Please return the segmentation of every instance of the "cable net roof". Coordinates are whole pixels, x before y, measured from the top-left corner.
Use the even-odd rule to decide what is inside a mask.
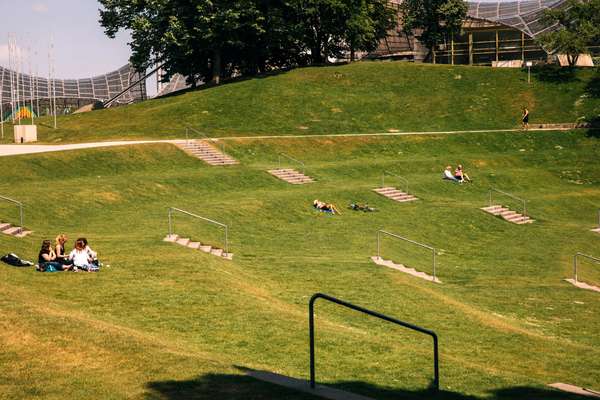
[[[492,1],[488,0],[470,1],[467,0],[468,8],[468,17],[476,19],[484,20],[508,26],[520,30],[529,36],[534,37],[551,28],[544,27],[539,21],[542,16],[544,9],[560,7],[566,0],[506,0]],[[402,0],[388,0],[391,5],[395,7],[402,3]]]
[[[127,64],[118,70],[103,75],[85,79],[53,79],[50,85],[48,78],[21,74],[0,66],[0,100],[4,103],[11,101],[11,95],[14,99],[17,89],[20,101],[50,98],[54,92],[57,98],[69,99],[108,100],[115,96],[142,77],[131,65]],[[146,96],[145,81],[132,88],[117,101],[124,104],[137,100],[143,100]]]
[[[481,19],[498,23],[512,27],[521,31],[532,37],[535,37],[549,28],[541,24],[540,19],[545,9],[558,7],[563,4],[565,0],[531,0],[487,1],[484,0],[480,1],[468,1],[468,16],[477,19]]]

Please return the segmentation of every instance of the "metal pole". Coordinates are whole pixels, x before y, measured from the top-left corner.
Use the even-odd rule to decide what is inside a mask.
[[[577,271],[577,254],[575,254],[574,259],[574,278],[576,284],[578,282]]]
[[[435,282],[436,276],[436,254],[435,249],[432,250],[433,254],[433,278]]]
[[[19,204],[20,212],[20,223],[19,234],[22,233],[24,224],[23,225],[24,220],[23,215],[23,207],[22,203]]]
[[[168,210],[168,214],[169,232],[169,236],[172,236],[172,231],[173,233],[172,226],[172,210],[170,207]]]
[[[489,195],[489,206],[491,207],[493,205],[492,202],[492,191],[490,188]]]
[[[433,334],[435,335],[432,335],[433,339],[434,349],[434,387],[436,391],[439,391],[440,386],[439,373],[439,363],[438,340],[437,335]]]
[[[188,138],[189,136],[188,131],[189,133],[189,129],[190,128],[186,127],[186,144],[189,144],[189,138]]]
[[[229,227],[225,226],[225,253],[228,254],[228,228]]]
[[[527,200],[523,200],[523,216],[527,216],[526,201]]]
[[[314,302],[312,298],[309,304],[309,343],[310,351],[309,349],[310,357],[310,386],[313,390],[315,387],[315,346],[314,323]]]
[[[386,172],[382,173],[382,181],[381,188],[385,187],[385,173]]]
[[[278,157],[278,169],[281,169],[281,154],[279,154]]]

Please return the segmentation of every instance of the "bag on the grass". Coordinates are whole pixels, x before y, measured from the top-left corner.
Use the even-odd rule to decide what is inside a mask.
[[[21,259],[16,255],[12,253],[10,253],[0,258],[1,261],[12,266],[19,267],[26,267],[31,266],[34,264],[32,262],[23,260]]]

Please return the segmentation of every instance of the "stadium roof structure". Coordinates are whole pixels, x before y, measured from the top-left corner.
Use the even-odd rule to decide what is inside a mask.
[[[540,22],[544,9],[557,8],[564,4],[566,0],[467,0],[468,9],[467,14],[468,18],[486,21],[516,29],[523,32],[530,37],[534,38],[545,31],[554,28],[545,26]],[[401,4],[403,0],[389,0],[390,4],[397,6]]]
[[[544,9],[557,8],[564,4],[565,0],[510,0],[490,1],[482,0],[480,1],[468,1],[468,15],[470,18],[483,20],[511,27],[523,32],[529,36],[534,38],[544,32],[553,28],[544,25],[540,22]]]
[[[100,76],[83,79],[51,79],[51,85],[48,78],[23,74],[0,66],[0,99],[3,104],[14,103],[17,91],[20,102],[35,100],[48,99],[54,95],[57,99],[99,101],[105,102],[126,91],[123,95],[116,100],[116,104],[128,104],[135,101],[145,100],[147,96],[145,81],[141,78],[145,76],[137,72],[131,65],[127,64],[119,69]]]

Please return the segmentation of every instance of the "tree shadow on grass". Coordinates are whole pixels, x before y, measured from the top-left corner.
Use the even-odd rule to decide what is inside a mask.
[[[210,399],[237,400],[264,400],[268,399],[309,400],[320,398],[309,394],[261,381],[246,375],[224,374],[206,374],[193,379],[181,381],[160,381],[148,383],[145,398],[149,400],[159,399],[164,400],[206,400]],[[509,387],[497,390],[491,391],[488,396],[478,397],[442,390],[436,393],[429,390],[413,391],[380,387],[365,382],[355,381],[335,383],[327,386],[376,399],[388,400],[395,399],[472,400],[582,400],[584,397],[549,389],[529,387]]]
[[[576,73],[576,68],[568,67],[562,67],[558,65],[552,64],[549,64],[537,67],[532,69],[532,74],[540,81],[552,83],[571,83],[578,80]]]

